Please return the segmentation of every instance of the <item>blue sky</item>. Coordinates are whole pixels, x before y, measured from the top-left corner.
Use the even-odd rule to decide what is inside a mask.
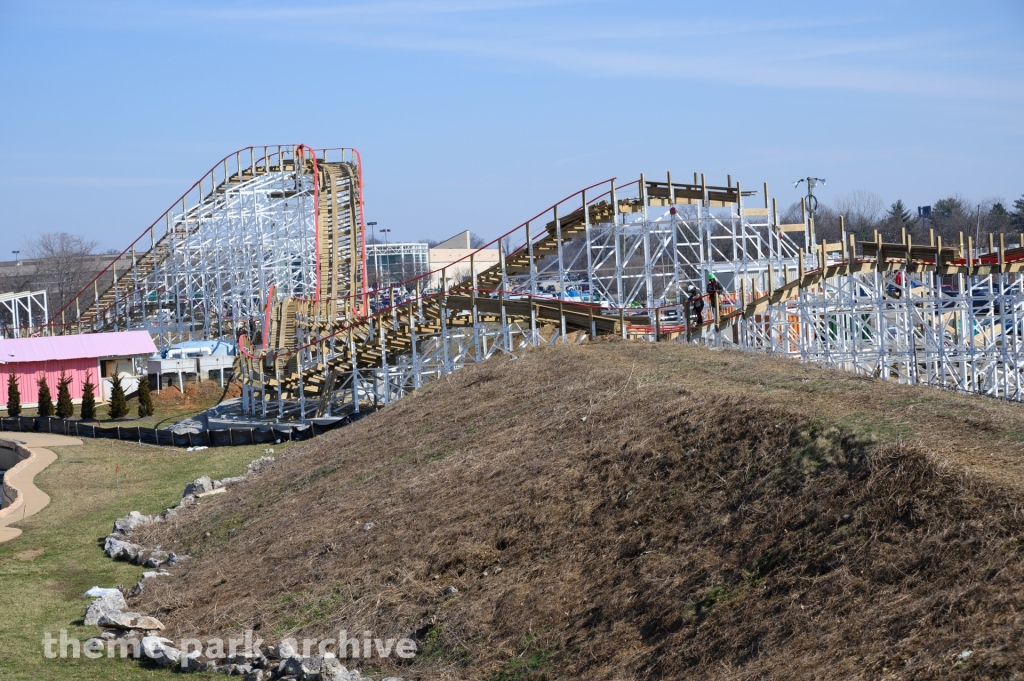
[[[971,201],[1000,198],[1010,202],[1024,194],[1024,2],[1017,0],[958,2],[587,2],[531,0],[388,2],[65,2],[0,0],[0,157],[0,259],[37,231],[71,231],[98,240],[103,248],[124,247],[221,157],[243,146],[300,142],[316,147],[353,146],[363,152],[367,218],[392,229],[392,239],[442,238],[466,228],[493,237],[583,186],[611,177],[707,174],[710,182],[724,182],[727,172],[751,188],[766,180],[783,206],[799,197],[791,181],[812,174],[829,180],[819,194],[824,203],[858,188],[917,207],[958,191]]]

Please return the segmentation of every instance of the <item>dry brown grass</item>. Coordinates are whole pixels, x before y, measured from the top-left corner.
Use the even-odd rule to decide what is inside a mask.
[[[146,592],[138,607],[167,621],[175,635],[225,634],[253,626],[267,639],[333,636],[339,630],[419,637],[422,653],[405,668],[381,667],[408,678],[857,678],[1007,677],[1024,664],[1020,649],[1024,528],[1015,511],[1021,498],[1023,413],[1019,406],[921,388],[900,387],[771,358],[661,344],[601,343],[530,351],[514,363],[503,357],[459,372],[368,418],[291,450],[267,470],[141,538],[196,556],[187,572]]]

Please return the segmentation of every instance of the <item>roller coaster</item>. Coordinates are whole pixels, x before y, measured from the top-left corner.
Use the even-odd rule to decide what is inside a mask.
[[[355,150],[284,145],[243,149],[221,160],[50,321],[60,334],[146,328],[163,347],[184,340],[228,339],[239,343],[238,377],[244,386],[238,408],[250,419],[297,420],[345,415],[392,401],[469,363],[543,344],[575,343],[605,335],[658,342],[677,341],[766,352],[909,384],[924,384],[1020,401],[1024,352],[1024,243],[1007,244],[1005,235],[990,235],[987,244],[975,244],[970,237],[949,245],[933,235],[918,245],[905,233],[901,242],[858,241],[851,234],[832,244],[816,237],[813,216],[804,209],[801,222],[784,224],[766,185],[750,191],[728,177],[725,185],[711,185],[697,172],[690,181],[639,179],[621,184],[615,177],[590,186],[554,204],[485,246],[499,250],[498,264],[477,268],[477,252],[436,272],[375,289],[367,282],[361,158]],[[699,294],[712,274],[724,290],[710,297]]]

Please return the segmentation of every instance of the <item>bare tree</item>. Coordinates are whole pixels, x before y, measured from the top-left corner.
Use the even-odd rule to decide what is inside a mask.
[[[870,191],[858,189],[837,197],[835,204],[836,211],[845,218],[845,225],[848,233],[856,234],[859,239],[866,239],[878,226],[883,214],[885,206],[882,197]]]
[[[88,260],[98,243],[66,232],[44,232],[30,240],[27,245],[27,251],[36,262],[32,262],[39,284],[47,289],[49,307],[52,313],[60,309],[67,303],[86,285],[95,273],[89,265]]]

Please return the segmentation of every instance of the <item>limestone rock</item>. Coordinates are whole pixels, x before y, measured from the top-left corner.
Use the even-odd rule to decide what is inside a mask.
[[[169,559],[169,554],[159,550],[149,550],[141,549],[135,556],[131,562],[145,567],[158,568],[167,563]]]
[[[265,465],[271,463],[276,459],[272,456],[263,456],[258,459],[251,462],[248,467],[248,473],[257,472],[261,470]]]
[[[127,603],[119,590],[115,593],[108,593],[101,597],[94,600],[87,608],[84,617],[84,623],[87,625],[97,625],[102,617],[110,612],[117,612],[127,609]]]
[[[165,627],[160,621],[153,617],[134,612],[124,612],[115,610],[106,613],[99,618],[98,625],[102,627],[126,630],[133,630],[154,631],[161,630]]]
[[[183,497],[191,495],[197,496],[203,493],[212,491],[214,488],[212,480],[209,476],[202,476],[191,483],[187,484],[184,490]]]
[[[141,642],[141,646],[143,654],[160,666],[169,667],[179,662],[181,655],[181,651],[172,646],[173,641],[165,638],[153,636],[145,636]]]
[[[153,517],[144,515],[137,511],[132,511],[126,516],[115,520],[113,529],[113,533],[118,534],[127,534],[141,526],[150,524],[154,521]]]
[[[106,595],[113,595],[121,592],[116,588],[103,588],[96,586],[94,586],[84,593],[83,597],[93,599],[102,597]]]
[[[161,569],[162,570],[150,571],[144,571],[142,574],[142,579],[149,579],[157,577],[168,576],[172,576],[171,573]]]
[[[168,560],[167,562],[168,566],[173,567],[190,558],[190,556],[186,555],[178,555],[172,552],[168,553]]]
[[[107,556],[115,560],[133,561],[142,549],[141,546],[117,538],[112,534],[107,537],[105,542],[104,549]]]

